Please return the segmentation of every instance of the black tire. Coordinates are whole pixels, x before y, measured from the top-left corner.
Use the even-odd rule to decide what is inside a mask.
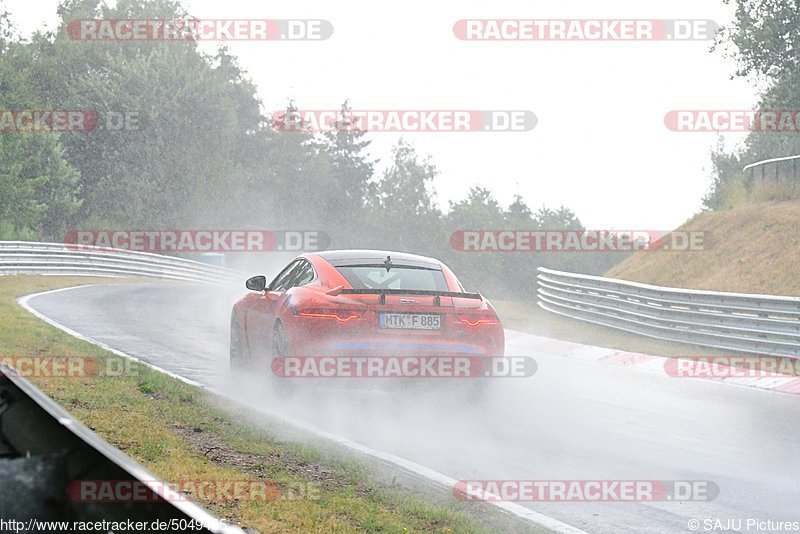
[[[247,369],[247,362],[245,358],[244,352],[241,339],[241,333],[238,313],[234,310],[231,315],[230,330],[229,359],[230,367],[231,371],[241,371]]]
[[[286,331],[285,327],[281,321],[276,321],[273,330],[273,339],[270,362],[268,362],[268,371],[274,392],[280,397],[286,399],[290,398],[294,394],[294,389],[289,382],[291,379],[275,375],[272,366],[272,362],[276,358],[284,357],[290,355],[288,335]]]
[[[282,322],[278,321],[275,324],[273,332],[273,350],[272,350],[274,357],[283,357],[289,355],[289,342],[285,327]]]

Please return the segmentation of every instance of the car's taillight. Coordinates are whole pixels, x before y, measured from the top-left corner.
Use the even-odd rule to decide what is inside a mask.
[[[305,310],[297,313],[298,316],[311,318],[330,319],[343,323],[362,317],[362,312],[358,311],[341,311],[319,310]]]
[[[470,327],[477,327],[487,325],[495,325],[499,323],[497,317],[493,315],[460,315],[457,317],[458,323],[459,322]]]

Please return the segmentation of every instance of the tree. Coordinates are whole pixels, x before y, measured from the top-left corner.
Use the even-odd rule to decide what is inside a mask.
[[[499,229],[503,227],[505,222],[503,210],[489,189],[479,186],[473,186],[465,199],[454,203],[450,202],[450,209],[447,218],[452,227],[462,229]]]
[[[800,110],[800,94],[796,91],[800,80],[800,13],[797,0],[724,0],[726,4],[733,4],[735,8],[735,20],[720,32],[714,47],[723,48],[727,54],[735,58],[738,66],[736,75],[756,79],[763,88],[760,99],[756,107],[756,111]],[[741,165],[775,157],[800,154],[800,136],[797,131],[780,132],[754,130],[749,133],[742,149],[729,154],[718,148],[711,152],[713,171],[710,192],[702,199],[706,209],[719,209],[745,197],[751,185],[743,175]]]
[[[276,217],[273,222],[284,225],[302,225],[305,230],[311,225],[319,226],[337,216],[336,207],[328,203],[328,198],[334,187],[330,159],[312,132],[308,131],[298,118],[286,119],[298,111],[294,102],[289,102],[281,120],[272,124],[277,131],[270,134],[264,157],[264,165],[272,177],[269,184],[264,183],[265,193],[270,197]],[[298,125],[288,129],[283,124]]]
[[[738,76],[760,75],[768,79],[776,80],[796,73],[800,64],[800,12],[797,0],[723,0],[725,4],[733,4],[735,8],[735,18],[733,24],[723,29],[717,40],[717,45],[727,46],[736,58],[739,66],[737,72]]]
[[[572,210],[562,206],[555,210],[550,209],[543,205],[536,213],[534,217],[536,224],[540,229],[547,230],[583,230],[584,228],[580,221]]]
[[[5,52],[6,52],[14,37],[13,25],[10,12],[8,11],[4,0],[0,1],[0,56]]]
[[[63,232],[68,229],[80,204],[78,197],[80,178],[76,171],[65,159],[60,134],[52,132],[25,132],[3,131],[0,135],[0,159],[3,163],[0,167],[0,231],[2,238],[37,237],[55,240],[60,239]],[[13,24],[4,4],[0,4],[0,109],[9,110],[38,109],[43,107],[29,78],[30,67],[35,58],[30,47],[20,41],[13,31]]]
[[[4,164],[0,169],[0,221],[6,229],[16,235],[23,235],[35,230],[39,236],[54,240],[59,239],[68,228],[80,203],[75,194],[78,186],[79,175],[62,157],[62,151],[55,134],[43,133],[5,133],[0,136],[0,159]]]
[[[532,212],[528,206],[524,201],[521,195],[515,193],[513,202],[509,206],[505,213],[505,218],[509,228],[513,228],[517,225],[522,225],[522,227],[527,227],[533,222],[532,217]]]
[[[465,230],[498,230],[503,228],[505,223],[504,214],[500,205],[489,190],[480,186],[473,186],[464,200],[450,203],[450,209],[446,217],[446,224],[450,233]],[[485,290],[498,292],[504,284],[501,279],[505,273],[502,267],[505,259],[502,254],[487,252],[460,252],[451,250],[448,254],[455,269],[459,272],[463,282],[469,287],[481,287]]]
[[[329,156],[331,164],[331,170],[334,189],[330,192],[332,196],[331,201],[342,213],[356,214],[364,207],[373,173],[374,163],[364,153],[372,142],[365,139],[366,132],[357,128],[352,116],[352,110],[347,100],[341,106],[339,118],[334,129],[323,133],[323,148]]]
[[[731,201],[735,196],[737,187],[743,194],[747,184],[746,178],[742,172],[743,162],[740,154],[725,152],[721,138],[717,147],[711,154],[713,168],[712,175],[712,182],[709,193],[703,197],[703,207],[707,210],[717,210],[729,206]]]
[[[379,246],[395,245],[399,248],[411,251],[431,252],[436,251],[437,245],[443,238],[443,231],[440,221],[440,211],[436,205],[433,182],[438,172],[430,157],[420,157],[412,145],[401,139],[392,149],[392,163],[383,173],[376,185],[376,195],[370,199],[370,224],[365,225],[370,229],[362,234],[364,241],[374,243]],[[374,230],[377,226],[383,234],[377,236]]]
[[[187,15],[177,2],[124,0],[111,7],[93,0],[69,0],[58,8],[63,22],[55,36],[38,35],[31,44],[37,59],[30,75],[43,99],[53,109],[83,109],[97,112],[101,121],[93,132],[63,136],[66,157],[82,176],[84,202],[80,213],[83,221],[111,221],[118,226],[151,228],[180,226],[201,220],[207,223],[220,219],[234,207],[228,192],[241,190],[251,155],[243,152],[263,123],[255,88],[224,47],[211,56],[200,52],[195,42],[77,42],[70,39],[65,29],[70,20],[97,16],[108,19],[151,18],[185,19]],[[136,120],[122,129],[109,129],[111,117],[132,117]]]
[[[440,213],[434,202],[435,193],[432,182],[439,173],[430,157],[420,158],[412,146],[401,138],[392,150],[392,164],[383,174],[378,185],[378,201],[380,206],[385,209],[412,216],[426,216]]]

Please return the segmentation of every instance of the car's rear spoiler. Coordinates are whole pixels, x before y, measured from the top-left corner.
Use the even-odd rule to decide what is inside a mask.
[[[366,295],[380,295],[380,303],[385,304],[386,295],[403,295],[426,296],[433,296],[435,305],[440,305],[440,298],[444,297],[465,298],[482,300],[483,296],[479,293],[457,292],[430,290],[389,289],[347,289],[340,286],[329,290],[327,294],[336,295],[343,294]]]

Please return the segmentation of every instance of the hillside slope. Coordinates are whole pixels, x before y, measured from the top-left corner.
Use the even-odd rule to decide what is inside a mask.
[[[682,225],[677,231],[704,231],[704,249],[700,251],[670,251],[642,252],[630,257],[607,272],[605,276],[650,284],[695,289],[800,296],[800,201],[747,204],[723,211],[698,214]]]

